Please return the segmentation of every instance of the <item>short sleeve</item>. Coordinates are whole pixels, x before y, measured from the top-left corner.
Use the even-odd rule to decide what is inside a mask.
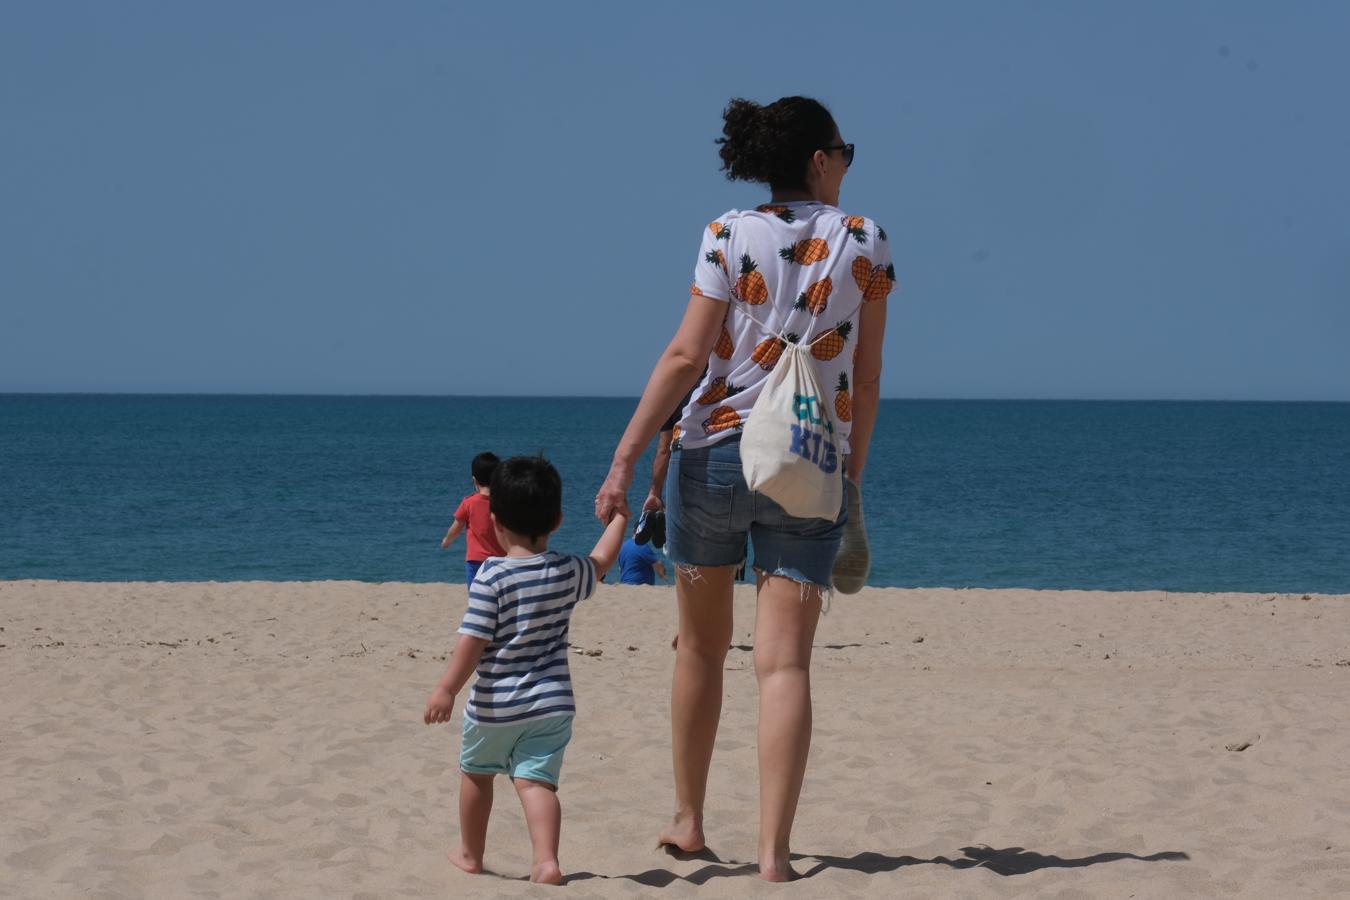
[[[470,515],[469,505],[472,497],[465,497],[458,506],[454,514],[454,519],[466,525],[469,523]]]
[[[731,227],[717,220],[705,227],[696,267],[691,293],[727,302],[731,297],[730,257]]]
[[[646,544],[642,545],[641,549],[646,562],[651,563],[656,563],[661,561],[661,557],[656,552],[649,542]]]
[[[597,579],[595,565],[589,557],[573,557],[577,567],[577,597],[578,601],[586,600],[595,593]]]
[[[499,604],[496,585],[475,577],[475,581],[469,586],[469,603],[458,631],[462,634],[489,641],[494,640],[497,628]]]
[[[875,240],[872,250],[872,261],[874,270],[878,279],[884,279],[884,295],[879,289],[875,292],[881,296],[869,295],[867,299],[883,299],[892,293],[896,284],[896,276],[889,239],[885,229],[874,222],[873,229]]]

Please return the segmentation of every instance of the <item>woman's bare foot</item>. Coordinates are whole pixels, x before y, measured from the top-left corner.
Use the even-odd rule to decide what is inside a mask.
[[[790,855],[788,851],[784,850],[761,855],[759,876],[762,880],[779,883],[792,881],[801,877],[790,865]]]
[[[531,883],[559,885],[562,883],[562,874],[556,861],[536,863],[532,868],[530,878]]]
[[[481,874],[483,870],[482,861],[467,854],[462,847],[453,847],[445,853],[449,861],[457,867],[470,874]]]
[[[695,853],[702,851],[706,846],[701,816],[689,815],[682,817],[677,814],[669,825],[661,831],[658,840],[658,845],[666,845],[673,846],[684,852]]]

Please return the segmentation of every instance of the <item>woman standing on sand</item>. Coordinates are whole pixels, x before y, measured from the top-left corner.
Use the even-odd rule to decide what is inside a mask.
[[[845,506],[835,521],[791,517],[769,498],[748,489],[741,473],[740,430],[784,346],[778,333],[810,344],[821,386],[828,391],[846,478],[860,483],[877,411],[887,297],[895,280],[886,235],[873,221],[838,209],[840,186],[853,157],[828,110],[814,99],[788,96],[766,106],[734,99],[725,110],[720,155],[728,178],[766,184],[771,201],[750,211],[728,211],[706,227],[684,320],[657,364],[613,458],[611,469],[596,499],[596,514],[605,523],[617,512],[625,512],[636,460],[684,393],[695,388],[677,427],[666,491],[668,554],[676,565],[679,626],[671,709],[675,794],[674,818],[659,840],[693,853],[705,847],[704,808],[707,780],[720,715],[724,662],[732,635],[732,579],[750,538],[758,581],[753,660],[759,688],[760,875],[770,881],[791,880],[789,838],[806,766],[812,727],[809,669],[814,633],[845,522]]]

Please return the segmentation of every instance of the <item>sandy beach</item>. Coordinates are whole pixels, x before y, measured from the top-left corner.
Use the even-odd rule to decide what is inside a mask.
[[[816,737],[793,840],[803,881],[776,887],[753,879],[756,819],[752,588],[737,588],[737,641],[728,659],[727,695],[710,790],[707,857],[681,860],[652,847],[670,804],[667,709],[674,613],[671,589],[604,587],[573,619],[573,671],[581,706],[562,779],[564,893],[575,896],[1035,897],[1039,898],[1328,897],[1350,893],[1350,596],[871,589],[836,601],[819,628],[814,668]],[[464,586],[347,583],[114,583],[0,582],[0,895],[18,897],[337,897],[534,896],[547,889],[521,883],[530,855],[515,796],[499,789],[486,862],[495,874],[466,876],[442,856],[455,834],[457,727],[422,725],[423,698],[440,673],[464,599]]]

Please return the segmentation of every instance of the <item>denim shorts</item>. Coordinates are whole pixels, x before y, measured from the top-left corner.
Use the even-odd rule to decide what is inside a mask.
[[[794,517],[769,498],[748,488],[742,472],[739,434],[709,446],[673,452],[664,491],[667,520],[667,554],[676,565],[715,566],[738,564],[746,558],[747,538],[753,550],[755,568],[767,574],[778,575],[830,589],[833,566],[847,518],[847,500],[842,498],[839,515],[833,522],[824,519]]]
[[[501,725],[481,725],[464,716],[461,745],[460,768],[464,773],[493,775],[500,774],[546,783],[557,787],[565,750],[571,736],[572,714]]]

